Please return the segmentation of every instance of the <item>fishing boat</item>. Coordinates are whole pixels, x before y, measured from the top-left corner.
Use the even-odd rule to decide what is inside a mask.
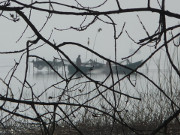
[[[85,66],[88,66],[93,68],[93,70],[95,70],[103,68],[105,65],[104,63],[101,63],[91,59],[90,60],[82,64]]]
[[[82,71],[82,72],[86,74],[92,71],[97,70],[103,68],[105,64],[95,61],[90,59],[90,60],[81,64],[82,65],[77,67]],[[80,73],[80,71],[77,72],[77,69],[72,65],[68,65],[68,68],[69,74],[74,74],[75,72]]]
[[[73,65],[68,65],[68,68],[69,74],[73,74],[77,72],[78,74],[82,72],[86,74],[92,70],[93,70],[93,67],[85,66],[81,65],[83,66],[78,66],[79,70],[81,70],[81,72],[76,69]]]
[[[140,61],[134,62],[129,62],[128,60],[127,64],[122,64],[122,66],[118,65],[112,65],[111,67],[113,75],[114,74],[128,74],[134,70],[141,65],[143,61],[141,59]],[[104,69],[104,73],[108,73],[109,74],[110,73],[110,69],[107,65]]]
[[[42,69],[47,68],[49,72],[50,68],[51,65],[55,70],[59,70],[57,69],[63,65],[63,62],[62,61],[58,61],[55,59],[52,61],[45,61],[37,58],[37,59],[32,61],[33,65],[33,69],[34,67],[38,70],[44,70]]]

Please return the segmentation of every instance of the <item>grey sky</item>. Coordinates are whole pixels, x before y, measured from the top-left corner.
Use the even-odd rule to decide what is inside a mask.
[[[77,42],[89,47],[89,48],[93,49],[104,56],[108,58],[114,59],[114,50],[113,29],[112,25],[106,24],[100,21],[98,21],[88,28],[86,31],[80,32],[74,30],[64,31],[58,31],[53,28],[61,29],[65,29],[71,26],[78,27],[82,21],[83,21],[84,17],[69,16],[60,16],[54,15],[47,24],[45,28],[41,32],[47,39],[53,31],[50,41],[54,41],[58,44],[64,42]],[[16,43],[21,34],[26,26],[25,22],[21,18],[19,22],[15,23],[8,20],[3,17],[0,17],[0,28],[1,30],[0,35],[1,39],[0,43],[1,51],[11,51],[20,49],[25,47],[27,39],[33,35],[32,31],[31,31],[29,27],[20,41]],[[145,32],[142,27],[138,20],[137,13],[129,13],[127,14],[113,15],[112,19],[115,19],[117,26],[117,34],[121,33],[120,32],[124,22],[126,22],[125,30],[127,30],[129,33],[135,40],[143,38],[145,34]],[[125,32],[124,32],[122,36],[118,39],[117,43],[118,51],[118,60],[129,55],[130,49],[134,49],[138,47],[128,38]],[[154,32],[157,27],[158,21],[158,16],[156,13],[144,12],[143,13],[139,12],[138,14],[145,25],[150,34]],[[74,61],[78,54],[81,54],[83,61],[87,60],[90,58],[96,58],[95,56],[77,47],[67,46],[62,49],[67,53]],[[145,7],[147,1],[143,0],[120,0],[122,8]],[[32,53],[33,54],[37,54],[48,59],[52,59],[54,55],[57,56],[56,52],[52,49],[46,45]],[[41,14],[37,11],[33,11],[31,20],[39,30],[44,22],[45,22],[47,14]],[[180,14],[180,7],[179,9],[180,1],[178,0],[166,0],[166,6],[167,10],[175,12]],[[117,6],[115,0],[113,1],[108,1],[101,10],[108,10],[117,9]],[[141,50],[141,54],[136,55],[134,58],[136,60],[142,59],[142,54],[144,59],[146,57],[149,55],[149,51],[146,46],[145,48]],[[97,5],[103,2],[103,0],[98,1],[94,0],[89,1],[79,0],[84,6],[93,5],[91,6]],[[167,18],[169,26],[173,25],[178,23],[178,19],[177,21],[172,20],[171,18]],[[153,7],[158,7],[157,0],[151,0]],[[100,16],[101,19],[105,21],[109,21],[107,17],[104,16]],[[92,16],[88,18],[85,23],[87,23],[92,20]],[[1,60],[8,56],[1,55]],[[103,30],[97,34],[99,27]],[[5,14],[9,17],[9,12]],[[88,46],[88,37],[90,42]],[[42,44],[41,41],[38,45]]]

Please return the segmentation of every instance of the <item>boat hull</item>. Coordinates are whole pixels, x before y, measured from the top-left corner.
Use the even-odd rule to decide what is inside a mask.
[[[113,75],[114,74],[128,74],[134,70],[142,64],[142,61],[136,61],[138,62],[131,63],[121,66],[119,65],[110,67],[112,68]],[[109,73],[108,74],[110,73],[110,68],[109,67],[105,67],[105,73]]]
[[[92,70],[94,68],[92,67],[81,66],[79,67],[78,67],[82,72],[86,74]],[[78,70],[72,65],[68,65],[68,68],[69,74],[73,74],[77,72],[78,73],[82,73],[80,71],[76,71]]]

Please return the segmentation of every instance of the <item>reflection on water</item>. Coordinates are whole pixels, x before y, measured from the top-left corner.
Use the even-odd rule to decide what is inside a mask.
[[[42,72],[43,71],[38,71],[32,74],[29,75],[32,76],[32,77],[37,79],[48,78],[52,78],[50,79],[55,78],[59,77],[58,76],[55,72],[50,72],[46,71]]]
[[[81,104],[86,104],[103,109],[101,108],[112,108],[111,104],[116,105],[117,109],[125,108],[131,110],[133,105],[140,102],[139,98],[145,99],[148,93],[158,95],[157,89],[143,77],[139,75],[135,74],[127,77],[123,79],[124,74],[118,74],[111,75],[107,78],[108,74],[103,74],[97,70],[90,73],[88,75],[89,78],[97,81],[94,83],[90,81],[85,77],[81,76],[71,75],[66,72],[60,68],[58,71],[59,73],[65,80],[52,71],[42,70],[43,71],[34,70],[34,72],[31,68],[28,72],[27,81],[29,85],[25,84],[25,87],[23,87],[24,75],[24,67],[18,68],[16,73],[12,79],[10,85],[11,89],[7,89],[7,85],[0,81],[1,95],[6,94],[7,90],[9,97],[13,97],[17,99],[22,95],[21,100],[32,100],[39,102],[61,102]],[[169,87],[169,76],[172,76],[174,78],[173,85],[179,87],[178,83],[179,79],[172,73],[163,70],[162,69],[160,73],[156,70],[141,70],[145,74],[149,76],[154,81],[158,84],[162,83],[165,91],[167,89],[164,87]],[[5,79],[5,77],[9,71],[10,68],[4,68],[0,67],[1,75],[1,79],[8,83],[8,78]],[[32,109],[26,109],[31,106],[21,105],[19,111],[28,110],[25,112],[29,115],[34,115],[33,111]],[[17,105],[13,103],[8,103],[5,105],[9,108],[12,107],[12,111]],[[47,111],[45,107],[37,106],[40,112]],[[61,108],[66,109],[67,113],[71,109],[64,105],[63,104]],[[53,107],[47,108],[52,111]],[[136,99],[130,98],[135,97]],[[117,80],[121,80],[120,82]],[[147,97],[147,101],[149,100]],[[71,78],[71,80],[68,79]]]
[[[66,83],[68,82],[63,81],[61,77],[57,75],[58,74],[52,71],[42,70],[43,71],[34,70],[30,69],[28,72],[27,81],[28,81],[30,85],[32,85],[34,90],[38,91],[39,93],[50,87],[55,84],[58,83],[58,85],[59,89],[63,90],[66,86]],[[132,93],[133,96],[136,92],[137,91],[133,90],[137,88],[132,85],[133,84],[137,86],[137,85],[141,85],[143,84],[145,80],[141,79],[141,76],[134,74],[127,78],[122,80],[119,86],[118,82],[116,87],[121,87],[116,89],[120,89],[123,93]],[[108,75],[106,74],[101,73],[99,70],[95,70],[95,71],[90,72],[87,76],[94,80],[100,82],[98,83],[103,83],[103,85],[111,86],[114,83],[125,76],[124,74],[114,74],[112,77],[111,75],[107,78]],[[78,83],[86,84],[88,79],[82,76],[84,75],[77,76],[75,75],[73,76],[66,71],[64,71],[62,67],[58,71],[60,75],[66,79],[73,78],[79,78],[77,79],[72,79],[68,84],[69,87],[72,87]],[[23,67],[19,69],[17,69],[15,76],[17,77],[12,79],[11,84],[11,85],[13,88],[14,93],[18,93],[15,91],[20,91],[21,87],[22,87],[22,83],[24,79],[24,72]],[[4,68],[0,68],[1,72],[2,70],[1,77],[2,79],[5,78],[5,77],[9,71],[9,69]],[[87,84],[93,86],[90,86],[94,88],[94,84],[92,83]],[[154,72],[151,73],[156,75],[158,75]],[[18,82],[16,78],[19,78],[20,79]],[[57,89],[54,87],[50,88],[53,89]],[[0,87],[4,86],[6,85],[1,85]]]
[[[37,91],[42,91],[47,88],[56,83],[61,82],[61,83],[58,84],[61,84],[61,89],[65,88],[66,82],[62,83],[62,78],[52,71],[42,70],[43,71],[34,70],[30,69],[28,72],[27,80],[33,87],[33,89],[40,89]],[[120,83],[120,90],[126,93],[136,93],[136,89],[140,86],[142,90],[144,89],[141,87],[145,87],[147,80],[142,77],[142,76],[135,74],[134,74],[123,80]],[[114,74],[112,77],[111,75],[107,78],[108,74],[102,74],[100,70],[96,70],[89,73],[88,76],[89,77],[96,81],[104,83],[104,85],[111,86],[113,82],[115,82],[121,79],[126,75],[122,74]],[[19,79],[19,83],[15,78],[12,79],[11,86],[13,87],[13,91],[19,91],[19,89],[23,86],[21,86],[24,79],[24,67],[20,68],[18,68],[14,76]],[[78,76],[74,75],[73,77],[66,71],[62,68],[61,67],[58,71],[60,75],[66,79],[69,79],[70,77],[75,78],[79,78],[78,80],[74,79],[70,81],[72,82],[67,85],[75,85],[76,83],[88,81],[87,80],[83,75]],[[148,75],[152,80],[158,80],[154,82],[157,82],[159,79],[159,72],[156,70],[148,70],[148,72],[145,70],[141,70],[144,74]],[[5,80],[5,78],[7,74],[10,70],[12,68],[8,67],[0,67],[1,79],[6,81],[7,82],[8,80],[8,76]],[[168,71],[162,70],[160,80],[163,81],[163,76],[168,75]],[[1,83],[0,87],[4,89],[5,91],[5,85]],[[12,70],[9,75],[9,77],[12,72]],[[94,87],[94,84],[91,85]],[[16,86],[16,90],[14,86]],[[140,85],[144,85],[145,86],[142,86]]]

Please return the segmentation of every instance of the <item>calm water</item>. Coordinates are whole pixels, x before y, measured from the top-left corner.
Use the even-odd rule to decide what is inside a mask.
[[[40,102],[61,102],[81,104],[85,104],[101,108],[104,104],[108,109],[110,106],[108,102],[117,106],[117,108],[122,108],[131,109],[134,104],[139,104],[140,100],[135,100],[122,95],[123,94],[114,93],[106,88],[101,86],[97,86],[93,83],[89,82],[86,78],[82,77],[78,79],[72,79],[68,84],[59,77],[59,76],[52,72],[48,72],[46,68],[41,71],[39,71],[36,69],[33,70],[32,64],[30,64],[27,76],[27,81],[31,87],[26,84],[22,91],[22,89],[25,73],[25,68],[24,64],[18,66],[11,81],[10,85],[10,89],[7,90],[7,86],[3,81],[8,83],[13,71],[12,65],[15,63],[10,63],[6,61],[3,62],[5,63],[0,65],[0,83],[1,95],[5,95],[8,90],[8,97],[12,97],[18,99],[21,97],[22,100],[27,100],[31,101],[33,97],[35,101]],[[124,94],[128,94],[130,96],[146,100],[150,99],[145,99],[146,95],[156,93],[154,94],[158,96],[159,91],[150,83],[143,77],[139,75],[131,75],[128,79],[124,79],[119,83],[112,88],[117,91]],[[175,74],[170,72],[166,70],[161,70],[160,74],[157,70],[149,69],[147,73],[146,69],[141,69],[142,72],[147,75],[160,86],[168,93],[173,93],[166,88],[170,88],[170,79],[174,89],[174,90],[179,88],[178,82],[179,78]],[[103,85],[110,86],[119,79],[123,78],[125,76],[121,73],[117,78],[117,75],[110,77],[105,81],[107,75],[103,74],[99,74],[97,71],[88,76],[100,83],[104,81]],[[26,105],[21,105],[19,108],[19,112],[31,116],[35,115],[31,107]],[[17,105],[16,103],[10,103],[5,103],[5,107],[11,110],[15,109]],[[41,112],[47,112],[47,110],[52,110],[53,108],[52,106],[47,108],[40,106],[35,107]],[[61,68],[57,71],[64,77],[68,78],[71,76]],[[70,111],[70,108],[63,106],[61,107],[67,111]],[[102,95],[98,94],[102,91]],[[102,97],[106,97],[107,101]],[[1,100],[1,104],[3,103]],[[76,78],[76,76],[73,77]]]
[[[65,87],[66,87],[66,83],[65,82],[61,82],[62,80],[59,76],[52,72],[53,71],[49,72],[48,71],[47,69],[40,70],[40,71],[35,68],[33,70],[32,62],[29,67],[28,73],[27,76],[27,80],[32,87],[35,94],[42,94],[48,87],[49,89],[43,94],[47,95],[44,98],[45,102],[48,96],[58,95],[59,93],[57,92],[62,92]],[[147,84],[148,83],[146,79],[145,79],[139,75],[133,75],[128,79],[124,79],[121,83],[116,86],[121,92],[126,93],[130,93],[131,95],[135,95],[139,96],[138,93],[144,91],[142,90],[146,90]],[[16,70],[13,78],[12,78],[10,86],[11,86],[13,94],[15,94],[19,95],[19,91],[20,93],[22,88],[22,83],[24,80],[25,72],[25,68],[24,64],[18,66]],[[163,83],[163,81],[168,81],[169,76],[172,76],[177,81],[178,77],[172,74],[172,75],[165,70],[161,70],[161,73],[158,74],[158,70],[150,69],[148,71],[142,68],[141,67],[141,71],[148,76],[157,83],[160,81]],[[10,63],[4,60],[0,66],[0,74],[1,82],[0,88],[4,90],[5,93],[6,91],[6,85],[2,83],[4,82],[1,80],[5,80],[7,84],[9,79],[10,78],[13,71],[12,65],[15,63]],[[73,86],[76,90],[77,86],[74,86],[81,82],[82,83],[81,87],[85,86],[85,89],[89,89],[88,87],[92,86],[91,90],[95,87],[94,84],[90,83],[83,83],[88,80],[84,78],[79,78],[81,79],[72,80],[68,85],[69,88]],[[101,74],[97,71],[88,76],[97,81],[102,82],[108,76],[105,74]],[[108,86],[112,86],[112,81],[116,82],[118,80],[117,76],[118,75],[114,75],[112,79],[112,77],[110,77],[106,80],[104,84]],[[70,76],[66,70],[66,72],[62,69],[64,68],[59,68],[58,72],[64,77],[69,78]],[[49,87],[57,83],[59,84],[55,85],[59,88],[54,87],[50,88],[49,88]],[[120,79],[125,75],[121,74],[119,76],[118,74],[119,79]],[[28,93],[29,95],[28,91],[32,90],[28,90],[22,93]],[[86,86],[84,85],[89,85],[91,86]]]

